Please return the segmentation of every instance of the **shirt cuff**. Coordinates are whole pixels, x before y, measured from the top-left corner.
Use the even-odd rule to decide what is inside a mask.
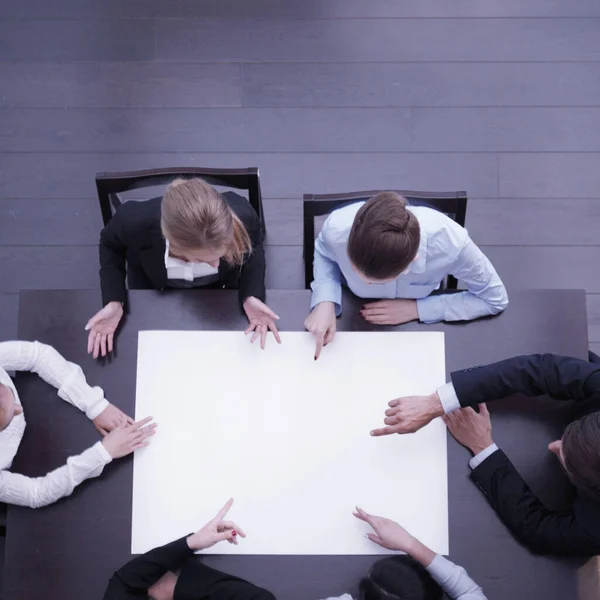
[[[425,298],[417,299],[417,309],[420,321],[427,324],[435,323],[444,320],[445,317],[444,312],[444,308],[441,296],[430,296]]]
[[[450,413],[461,408],[461,406],[453,384],[451,381],[442,386],[437,389],[437,393],[439,397],[445,414]]]
[[[340,316],[341,312],[342,294],[342,289],[341,285],[338,281],[330,280],[325,281],[314,282],[310,285],[313,291],[311,299],[311,311],[319,304],[323,302],[332,302],[335,304],[336,316]]]
[[[112,458],[101,441],[99,441],[92,447],[95,448],[102,460],[105,465],[111,462]]]
[[[451,573],[455,566],[452,562],[440,555],[436,554],[433,560],[429,565],[425,567],[432,577],[439,583],[440,580],[447,578],[449,572]]]
[[[109,404],[108,400],[104,398],[104,394],[101,388],[94,387],[93,390],[99,390],[100,398],[87,408],[86,415],[89,420],[93,420],[99,416],[108,406]]]
[[[469,461],[469,465],[472,470],[476,469],[476,468],[488,458],[495,452],[498,451],[498,446],[494,443],[493,443],[477,454]]]

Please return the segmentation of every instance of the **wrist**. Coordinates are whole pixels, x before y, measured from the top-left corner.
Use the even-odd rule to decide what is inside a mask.
[[[441,416],[445,414],[444,408],[439,395],[436,391],[428,396],[426,396],[427,412],[431,419]]]
[[[202,547],[199,545],[195,539],[195,534],[191,534],[186,538],[186,542],[191,551],[197,551],[202,550]]]
[[[490,446],[494,444],[493,439],[490,437],[481,440],[477,440],[477,441],[473,443],[468,447],[474,457],[485,450]]]

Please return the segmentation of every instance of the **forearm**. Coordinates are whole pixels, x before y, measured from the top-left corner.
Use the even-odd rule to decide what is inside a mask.
[[[508,303],[507,297],[505,303],[502,294],[494,301],[474,294],[468,291],[453,293],[437,294],[416,300],[420,321],[429,324],[441,321],[470,321],[481,317],[495,315],[502,311]]]
[[[311,285],[312,292],[311,303],[311,310],[317,305],[323,302],[333,302],[336,306],[336,315],[341,314],[342,294],[342,279],[341,272],[337,263],[333,259],[329,257],[323,243],[318,239],[315,245],[314,262],[314,279]]]
[[[255,297],[265,303],[266,296],[265,283],[266,266],[265,259],[265,255],[263,243],[259,243],[254,248],[252,254],[242,268],[240,276],[239,295],[240,306],[243,306],[244,301],[250,297]]]
[[[52,347],[38,342],[5,342],[0,345],[0,363],[6,370],[25,370],[35,372],[45,381],[58,389],[58,396],[85,412],[89,419],[94,419],[108,406],[108,402],[104,397],[104,391],[99,387],[93,387],[89,386],[81,368],[77,365],[68,361]]]
[[[125,304],[127,299],[126,276],[126,250],[116,234],[112,229],[112,222],[101,233],[99,249],[101,294],[104,307],[108,302],[117,301]]]
[[[79,455],[69,458],[65,465],[53,471],[42,477],[32,478],[7,471],[0,472],[0,501],[12,504],[34,508],[39,508],[53,503],[63,497],[70,495],[76,487],[85,480],[100,475],[105,465],[109,463],[112,459],[100,441]]]
[[[131,560],[115,573],[111,579],[105,598],[107,600],[120,597],[126,597],[145,592],[168,571],[175,571],[179,569],[187,558],[193,556],[193,552],[188,545],[187,536],[152,550]]]
[[[485,596],[480,586],[475,583],[464,569],[445,558],[439,555],[435,555],[430,564],[425,566],[432,577],[443,589],[450,598],[458,600],[485,600]]]
[[[600,369],[597,365],[577,359],[549,354],[541,354],[516,357],[488,365],[455,372],[451,376],[454,389],[461,406],[474,406],[480,403],[517,394],[531,396],[548,395],[558,400],[574,400],[583,401],[600,392]]]

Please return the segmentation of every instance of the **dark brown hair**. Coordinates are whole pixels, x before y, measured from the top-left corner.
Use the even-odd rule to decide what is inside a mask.
[[[420,241],[420,228],[417,218],[406,207],[406,200],[395,192],[388,191],[380,193],[368,200],[358,211],[351,229],[348,245],[348,256],[355,267],[366,277],[376,280],[383,280],[397,277],[410,265],[417,253]]]
[[[573,484],[581,491],[596,498],[600,499],[600,410],[583,417],[569,424],[565,430],[562,439],[562,451],[565,468]]]

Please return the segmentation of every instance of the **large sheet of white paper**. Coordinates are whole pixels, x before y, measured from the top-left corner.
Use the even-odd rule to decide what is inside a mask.
[[[439,418],[415,434],[372,438],[369,430],[381,426],[387,402],[395,397],[430,393],[445,381],[444,334],[436,332],[338,333],[334,342],[325,348],[318,362],[314,360],[314,340],[309,333],[282,333],[282,346],[270,338],[265,351],[238,332],[178,332],[146,331],[139,334],[136,419],[153,415],[159,428],[150,445],[135,454],[132,526],[132,553],[141,553],[201,528],[231,496],[236,499],[229,517],[245,529],[248,537],[237,546],[222,543],[207,552],[258,554],[381,554],[386,552],[365,538],[368,527],[351,516],[354,506],[394,519],[438,553],[448,553],[446,428]]]

